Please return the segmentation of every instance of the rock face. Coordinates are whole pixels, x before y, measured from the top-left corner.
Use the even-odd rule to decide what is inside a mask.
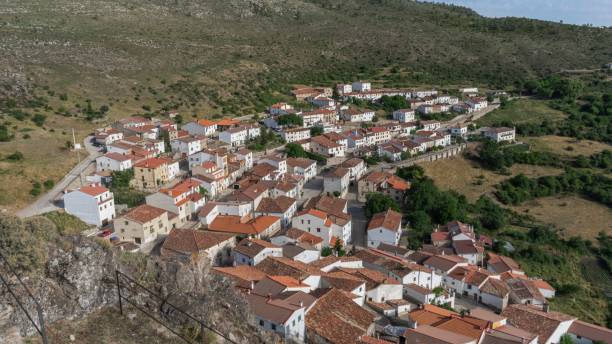
[[[239,343],[269,343],[280,342],[278,338],[261,332],[255,327],[245,302],[226,279],[210,273],[210,265],[206,259],[195,262],[167,261],[156,257],[145,257],[139,254],[128,254],[114,251],[89,238],[73,237],[49,247],[48,261],[42,274],[22,279],[41,304],[47,325],[59,320],[80,318],[100,308],[117,305],[117,293],[115,281],[115,268],[139,281],[167,301],[180,308]],[[0,343],[16,343],[18,335],[31,335],[35,333],[34,328],[3,285],[0,289]],[[122,290],[123,295],[129,295],[137,303],[176,325],[191,325],[176,312],[171,312],[169,307],[165,306],[139,288],[131,288],[126,279],[121,279],[125,286]],[[26,297],[25,290],[15,287],[16,292],[32,315],[37,315],[34,303]]]

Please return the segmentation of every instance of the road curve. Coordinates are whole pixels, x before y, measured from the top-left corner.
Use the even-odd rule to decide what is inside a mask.
[[[92,145],[93,136],[89,135],[84,140],[84,146],[89,155],[83,158],[83,160],[78,164],[59,182],[48,192],[29,205],[25,208],[17,212],[17,216],[23,218],[38,215],[59,209],[53,202],[83,171],[85,171],[90,164],[94,163],[96,158],[101,155],[100,149]]]

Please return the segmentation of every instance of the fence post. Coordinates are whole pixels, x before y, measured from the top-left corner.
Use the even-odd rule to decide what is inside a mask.
[[[120,314],[123,315],[122,303],[122,299],[120,287],[119,278],[119,272],[120,271],[116,270],[116,280],[118,297]]]
[[[43,314],[40,304],[39,305],[37,301],[36,305],[39,321],[39,325],[40,327],[43,344],[49,344],[45,327]]]
[[[203,344],[207,344],[206,343],[205,328],[203,323],[200,322],[200,331],[201,339]]]

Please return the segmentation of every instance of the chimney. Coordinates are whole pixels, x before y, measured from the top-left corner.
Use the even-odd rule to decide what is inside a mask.
[[[547,302],[545,302],[542,307],[543,312],[549,313],[547,312],[549,312],[549,303]]]
[[[300,300],[299,305],[301,309],[303,306],[303,301]]]
[[[267,300],[270,301],[271,301],[271,293],[268,293],[267,296]]]
[[[250,284],[250,290],[254,290],[255,285],[255,281],[252,280]]]

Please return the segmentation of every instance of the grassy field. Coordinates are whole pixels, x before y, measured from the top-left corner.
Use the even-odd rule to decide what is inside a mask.
[[[498,123],[508,121],[519,124],[520,123],[540,123],[542,120],[547,119],[553,121],[561,120],[566,117],[562,112],[553,109],[549,107],[547,101],[530,99],[519,99],[510,102],[506,107],[497,109],[493,111],[477,121],[477,125],[486,126],[493,125]]]
[[[46,181],[58,182],[65,174],[71,168],[78,162],[76,154],[66,148],[66,141],[73,141],[70,129],[73,123],[68,119],[58,116],[53,118],[44,126],[44,130],[29,123],[14,120],[10,120],[12,130],[15,134],[15,140],[0,143],[0,207],[9,211],[20,209],[36,197],[30,193],[35,182],[42,184]],[[16,152],[23,154],[23,160],[14,161],[7,158]],[[88,131],[81,126],[78,130],[77,140],[82,140]],[[88,153],[82,151],[82,158]],[[41,192],[47,190],[43,185]]]
[[[425,170],[427,175],[432,178],[439,187],[445,190],[454,190],[464,195],[471,201],[475,201],[482,195],[490,193],[494,190],[493,186],[510,177],[493,172],[482,168],[476,163],[467,159],[462,156],[458,156],[451,159],[440,160],[433,162],[425,163],[421,165]],[[561,169],[550,167],[516,164],[510,170],[513,175],[522,173],[530,177],[534,177],[546,175],[556,175],[562,173]]]
[[[136,344],[141,343],[166,344],[179,343],[180,339],[142,313],[137,310],[126,307],[127,313],[135,315],[132,320],[127,315],[121,316],[118,309],[110,308],[103,309],[80,319],[60,321],[48,326],[49,342],[56,344],[80,343],[103,344],[109,343],[118,344]],[[37,344],[42,343],[39,337],[30,337],[24,342],[28,344]],[[70,340],[72,335],[75,340]]]
[[[589,156],[600,152],[604,150],[612,150],[612,146],[604,143],[588,140],[577,140],[573,138],[559,136],[549,135],[550,136],[532,137],[521,138],[521,140],[531,145],[533,150],[546,151],[563,156],[574,157],[580,155]]]
[[[597,235],[601,231],[612,233],[612,210],[605,206],[573,195],[564,195],[556,197],[550,197],[540,198],[511,208],[520,213],[532,216],[537,220],[546,223],[551,224],[558,228],[563,236],[568,237],[577,235],[587,239],[593,240]]]

